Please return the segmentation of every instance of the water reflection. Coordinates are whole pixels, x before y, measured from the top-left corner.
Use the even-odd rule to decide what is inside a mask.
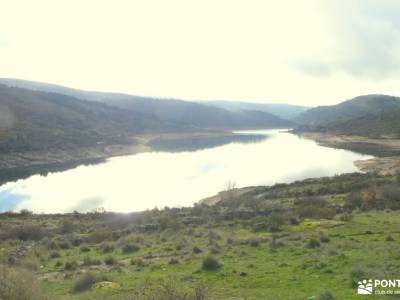
[[[58,173],[50,173],[46,177],[38,175],[15,182],[8,183],[0,187],[0,209],[5,210],[26,208],[38,212],[69,212],[74,210],[87,211],[102,207],[109,211],[135,211],[167,206],[189,206],[200,199],[218,193],[229,180],[234,180],[239,187],[252,185],[271,184],[279,182],[287,182],[311,177],[324,176],[357,171],[352,161],[371,157],[348,151],[323,147],[312,141],[303,139],[291,134],[274,130],[246,132],[253,134],[267,134],[268,138],[256,143],[232,143],[209,149],[191,152],[177,152],[173,153],[161,152],[146,153],[109,159],[103,164],[79,167]]]
[[[254,143],[261,142],[268,138],[268,135],[264,134],[241,134],[239,133],[235,135],[208,137],[187,138],[175,140],[173,139],[164,139],[160,138],[153,141],[149,144],[154,151],[172,152],[176,152],[195,151],[213,148],[221,146],[232,143]]]

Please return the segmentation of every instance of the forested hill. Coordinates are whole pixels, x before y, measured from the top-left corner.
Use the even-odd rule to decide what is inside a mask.
[[[48,150],[52,148],[65,149],[69,147],[86,146],[102,143],[123,143],[128,142],[129,137],[139,132],[163,130],[167,128],[173,128],[174,124],[161,121],[150,115],[135,114],[111,107],[101,103],[80,100],[69,96],[53,93],[49,93],[9,87],[0,84],[0,153],[21,152],[39,150]]]
[[[341,122],[374,114],[380,114],[389,111],[400,109],[400,98],[386,95],[367,95],[363,96],[360,96],[336,105],[315,107],[300,114],[294,119],[297,123],[302,124],[314,125],[327,124],[333,122]]]
[[[310,126],[306,125],[299,128],[303,131],[321,132],[348,135],[355,135],[376,138],[400,138],[400,109],[396,109],[390,111],[378,114],[372,114],[350,120],[333,122],[325,124]]]
[[[254,110],[232,111],[194,102],[171,99],[163,99],[135,96],[123,94],[82,91],[61,86],[50,84],[14,79],[0,79],[0,82],[12,86],[47,92],[54,92],[82,99],[99,102],[128,111],[139,114],[151,115],[163,122],[175,123],[183,128],[188,126],[200,129],[236,129],[259,128],[287,128],[295,126],[291,121],[284,120],[279,117],[266,112]]]

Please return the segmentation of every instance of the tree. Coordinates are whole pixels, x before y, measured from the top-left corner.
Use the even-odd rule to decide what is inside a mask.
[[[379,207],[379,203],[378,192],[375,186],[370,186],[367,190],[364,195],[364,205],[366,209],[374,209]]]

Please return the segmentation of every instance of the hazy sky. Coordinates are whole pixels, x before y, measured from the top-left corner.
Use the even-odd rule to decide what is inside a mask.
[[[0,0],[0,77],[13,77],[55,83],[83,89],[123,92],[144,95],[190,99],[223,99],[265,102],[282,102],[311,105],[336,103],[361,94],[376,93],[400,95],[400,0],[394,0],[210,0],[138,0],[101,0]]]

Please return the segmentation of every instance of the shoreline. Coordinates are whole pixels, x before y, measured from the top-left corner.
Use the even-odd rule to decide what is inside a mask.
[[[220,131],[211,130],[207,131],[191,132],[180,133],[176,132],[143,134],[131,137],[131,143],[127,144],[103,145],[97,145],[86,147],[80,147],[69,149],[52,149],[47,151],[43,151],[19,153],[12,153],[0,155],[0,185],[12,180],[36,174],[46,174],[49,172],[63,171],[81,165],[96,164],[101,163],[112,157],[131,155],[148,152],[158,151],[150,144],[155,141],[179,141],[187,139],[196,139],[200,140],[209,138],[213,139],[234,137],[238,135],[230,131]]]
[[[374,158],[354,161],[354,165],[363,172],[374,173],[381,175],[394,175],[400,172],[400,139],[393,139],[387,138],[381,139],[347,135],[338,135],[331,133],[321,133],[308,132],[304,133],[293,133],[303,138],[312,140],[323,146],[333,148],[349,150],[360,153],[375,156]]]

